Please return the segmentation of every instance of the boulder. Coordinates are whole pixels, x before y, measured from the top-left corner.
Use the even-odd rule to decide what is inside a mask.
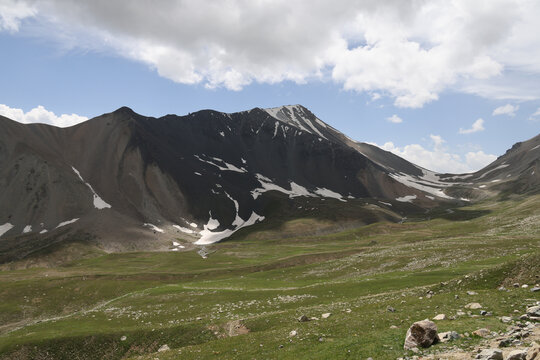
[[[503,360],[503,354],[501,350],[497,349],[483,349],[478,355],[477,353],[476,359],[485,360]]]
[[[540,291],[540,287],[536,286],[530,289],[532,290],[529,291],[533,292],[537,292]]]
[[[310,321],[309,317],[308,317],[305,315],[301,315],[298,319],[299,322],[306,322]]]
[[[517,349],[519,350],[514,350],[510,352],[507,356],[505,360],[524,360],[526,359],[527,351],[526,349]]]
[[[413,323],[407,331],[404,346],[404,350],[410,350],[421,347],[426,348],[440,341],[437,331],[437,327],[435,323],[427,319]]]
[[[474,310],[477,309],[481,309],[482,307],[482,305],[478,303],[470,303],[466,305],[465,304],[465,308]]]
[[[512,321],[512,317],[507,316],[503,316],[502,315],[501,320],[504,323],[508,323]]]
[[[323,313],[321,316],[322,319],[326,319],[330,317],[331,315],[331,313]]]

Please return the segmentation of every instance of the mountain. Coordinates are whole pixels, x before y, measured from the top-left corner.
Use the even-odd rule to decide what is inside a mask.
[[[44,251],[56,244],[79,241],[91,243],[106,251],[155,250],[182,250],[223,240],[241,229],[256,225],[261,228],[274,226],[279,219],[321,218],[339,227],[356,226],[383,220],[396,222],[411,214],[420,213],[442,206],[456,206],[505,190],[531,191],[538,188],[539,136],[515,147],[492,164],[476,173],[459,175],[437,174],[371,145],[354,141],[322,121],[302,105],[255,109],[231,114],[205,110],[183,116],[169,115],[159,118],[142,116],[125,107],[69,128],[58,128],[41,124],[21,124],[0,116],[0,257],[0,262],[23,258],[37,251]]]

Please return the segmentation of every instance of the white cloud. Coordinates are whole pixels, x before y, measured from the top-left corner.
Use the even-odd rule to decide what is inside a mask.
[[[75,114],[63,114],[58,116],[52,112],[47,110],[41,105],[38,106],[25,113],[22,109],[12,108],[4,104],[0,104],[0,115],[19,122],[27,124],[30,123],[40,123],[47,124],[59,127],[68,127],[80,123],[89,119],[86,117]]]
[[[519,105],[513,106],[515,105],[507,104],[506,105],[498,107],[494,110],[492,114],[493,116],[502,115],[515,116],[515,112],[519,109]]]
[[[540,108],[538,108],[529,118],[529,120],[534,121],[540,120]]]
[[[460,128],[459,131],[460,134],[469,134],[485,130],[484,125],[483,127],[484,121],[484,120],[480,118],[473,123],[471,128],[467,129]]]
[[[428,169],[442,173],[466,173],[476,171],[482,168],[497,159],[496,155],[486,154],[482,150],[468,152],[463,156],[448,151],[441,145],[446,141],[437,135],[429,135],[434,143],[432,149],[428,149],[419,144],[412,144],[401,147],[395,146],[393,142],[388,142],[381,146],[374,144],[403,158],[413,163]]]
[[[10,0],[2,0],[0,3],[0,30],[6,30],[12,32],[18,32],[21,21],[26,18],[32,17],[36,14],[36,10],[31,6],[23,2]]]
[[[231,0],[226,2],[206,1],[133,1],[18,0],[4,0],[0,9],[0,29],[15,31],[20,28],[40,36],[56,37],[67,46],[77,46],[100,51],[109,51],[149,65],[161,76],[183,84],[202,84],[208,88],[223,87],[236,91],[253,82],[276,83],[288,80],[300,83],[330,78],[349,90],[391,97],[397,106],[416,108],[437,99],[443,90],[452,89],[493,98],[530,99],[540,98],[540,82],[529,81],[525,89],[517,79],[540,76],[540,40],[539,33],[540,2],[525,0],[494,0],[490,1],[446,0],[419,1],[413,0],[362,1],[286,0],[263,1]],[[33,15],[34,21],[27,24],[20,20]]]
[[[388,121],[392,123],[402,123],[403,121],[400,117],[395,114],[387,118],[387,122]]]

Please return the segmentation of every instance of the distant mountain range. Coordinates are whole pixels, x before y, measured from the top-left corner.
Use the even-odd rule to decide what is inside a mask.
[[[331,208],[336,223],[366,224],[381,220],[398,222],[410,214],[420,213],[441,207],[458,206],[489,197],[517,193],[538,192],[540,181],[540,136],[515,145],[496,161],[476,173],[456,175],[434,173],[372,145],[354,141],[322,121],[300,104],[267,109],[258,108],[231,114],[205,110],[183,116],[169,115],[159,118],[142,116],[125,107],[69,128],[61,128],[40,124],[21,124],[0,116],[0,263],[22,258],[34,252],[64,241],[88,241],[107,251],[150,250],[167,250],[178,251],[223,240],[243,229],[261,227],[279,215],[294,218],[315,217]]]

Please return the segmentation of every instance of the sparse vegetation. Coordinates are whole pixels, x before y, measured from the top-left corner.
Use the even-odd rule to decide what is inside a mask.
[[[483,326],[495,332],[507,328],[497,317],[523,311],[528,299],[540,297],[526,289],[511,287],[514,282],[532,284],[539,282],[540,246],[540,195],[485,202],[449,213],[443,210],[430,214],[430,220],[411,219],[403,224],[380,222],[339,232],[292,236],[293,230],[313,226],[315,219],[296,219],[280,224],[288,236],[260,227],[249,228],[229,241],[211,246],[209,259],[203,259],[194,251],[185,252],[104,254],[99,253],[55,267],[0,271],[0,359],[203,359],[207,358],[246,359],[366,359],[394,359],[404,355],[403,343],[406,330],[411,323],[443,313],[455,318],[436,322],[440,331],[470,332]],[[472,337],[434,346],[425,352],[441,351],[456,345],[466,350],[479,342],[480,338]],[[456,314],[472,301],[480,303],[494,315],[474,317]],[[238,319],[248,330],[237,336],[230,336],[227,323]],[[319,319],[305,322],[296,320],[302,315]],[[511,291],[496,290],[502,284]],[[322,313],[332,313],[326,320],[321,317]],[[157,352],[165,344],[171,349]],[[467,295],[473,289],[477,295]]]

